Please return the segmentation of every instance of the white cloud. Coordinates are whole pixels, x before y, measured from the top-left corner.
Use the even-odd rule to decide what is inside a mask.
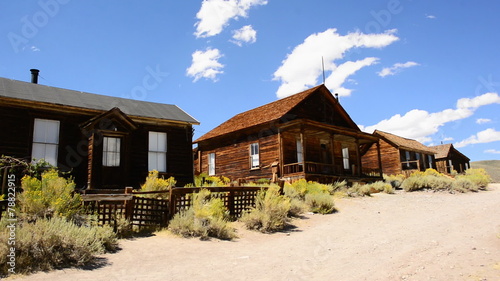
[[[405,63],[397,63],[390,67],[383,68],[380,72],[377,73],[380,77],[384,77],[390,75],[394,75],[400,72],[402,69],[420,65],[418,63],[411,61],[409,61]]]
[[[30,50],[34,52],[37,52],[41,50],[37,47],[33,45],[30,47],[29,48]]]
[[[331,90],[340,94],[347,95],[351,92],[341,87],[346,78],[361,68],[372,64],[376,62],[377,58],[367,58],[354,62],[346,63],[336,66],[335,61],[343,58],[346,52],[354,48],[381,48],[391,44],[399,39],[395,34],[396,30],[391,30],[378,34],[366,34],[359,32],[354,32],[343,35],[338,34],[336,29],[331,28],[323,32],[310,35],[303,42],[295,47],[292,52],[287,55],[286,59],[282,61],[282,65],[278,68],[274,74],[274,80],[280,80],[282,83],[277,92],[277,97],[282,98],[301,91],[318,84],[318,78],[322,76],[322,69],[321,58],[324,58],[325,71],[331,72],[325,83]],[[337,78],[334,76],[340,76],[343,78]]]
[[[196,50],[192,55],[192,65],[188,68],[186,72],[187,76],[194,77],[194,82],[202,78],[210,79],[217,82],[217,75],[221,74],[223,73],[222,69],[224,66],[218,60],[223,56],[218,49],[213,49],[209,48],[204,51]]]
[[[229,20],[233,19],[237,19],[240,17],[247,17],[248,11],[252,6],[263,5],[267,5],[267,0],[204,0],[199,11],[196,15],[199,21],[195,23],[196,29],[195,36],[204,38],[214,36],[222,32],[223,28],[228,24]]]
[[[233,37],[231,38],[235,39],[230,41],[232,42],[239,46],[242,46],[242,43],[255,43],[256,41],[256,32],[251,25],[246,25],[240,29],[233,31]]]
[[[457,101],[456,109],[446,109],[440,112],[430,113],[424,110],[415,109],[408,112],[403,115],[397,114],[388,119],[383,120],[374,125],[365,127],[360,126],[365,132],[372,132],[376,129],[389,132],[404,137],[415,139],[421,142],[428,142],[432,140],[430,136],[438,132],[439,128],[449,122],[460,120],[471,116],[478,107],[496,103],[500,104],[500,96],[495,93],[488,93],[472,98],[462,98]]]
[[[477,124],[482,124],[489,123],[493,120],[489,119],[483,118],[478,118],[476,121]]]
[[[436,19],[436,16],[432,15],[426,15],[426,18],[431,19]]]
[[[464,147],[470,144],[487,143],[491,142],[500,141],[500,131],[496,131],[495,129],[491,128],[490,128],[483,131],[478,132],[476,135],[473,135],[466,139],[462,141],[455,143],[454,146],[458,148],[463,147]]]
[[[484,151],[485,153],[496,154],[500,154],[500,151],[493,149],[489,149]]]

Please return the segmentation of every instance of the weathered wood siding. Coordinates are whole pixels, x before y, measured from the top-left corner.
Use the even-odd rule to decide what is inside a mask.
[[[398,148],[394,146],[382,139],[379,140],[382,166],[382,172],[387,175],[396,175],[402,173],[400,156],[400,152]],[[377,148],[374,143],[367,152],[362,159],[362,163],[363,167],[375,169],[378,168],[378,163]]]
[[[201,162],[201,172],[208,174],[208,154],[215,153],[215,176],[224,176],[234,180],[246,178],[256,179],[261,178],[272,178],[271,168],[268,166],[279,157],[278,134],[273,134],[260,137],[256,134],[251,134],[246,137],[242,137],[238,139],[228,140],[217,140],[214,142],[206,141],[197,148],[201,151],[201,159],[197,159]],[[253,143],[259,143],[259,160],[262,168],[251,169],[250,162],[250,145]]]

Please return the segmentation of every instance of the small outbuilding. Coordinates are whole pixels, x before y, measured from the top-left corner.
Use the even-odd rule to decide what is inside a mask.
[[[441,144],[443,145],[431,146],[430,148],[435,150],[436,168],[439,172],[444,173],[450,174],[454,171],[461,173],[470,168],[470,159],[455,148],[454,148],[453,144]]]
[[[424,171],[429,168],[436,168],[435,157],[435,150],[430,148],[415,140],[398,136],[390,133],[384,132],[379,130],[375,130],[373,135],[380,138],[380,149],[383,173],[388,175],[405,174],[409,174],[414,171]],[[379,153],[377,148],[373,146],[368,149],[364,158],[363,166],[372,168],[378,165],[375,159]]]

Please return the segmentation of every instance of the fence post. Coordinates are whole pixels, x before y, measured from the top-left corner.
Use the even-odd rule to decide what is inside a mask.
[[[134,206],[134,199],[133,196],[131,200],[125,200],[125,218],[130,221],[132,221]],[[125,194],[132,194],[133,192],[133,187],[126,187],[125,190]]]
[[[175,197],[173,194],[174,187],[170,186],[169,187],[169,193],[168,206],[168,210],[167,221],[173,218],[175,210]]]
[[[235,215],[235,209],[234,205],[235,201],[234,192],[233,190],[230,190],[228,196],[228,207],[230,214],[231,217],[233,218],[237,217]]]

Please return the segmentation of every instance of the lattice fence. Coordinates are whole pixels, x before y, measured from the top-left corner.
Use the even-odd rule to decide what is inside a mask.
[[[131,221],[133,225],[139,226],[140,228],[145,227],[166,226],[168,218],[168,201],[160,199],[146,198],[133,196],[133,208]]]

